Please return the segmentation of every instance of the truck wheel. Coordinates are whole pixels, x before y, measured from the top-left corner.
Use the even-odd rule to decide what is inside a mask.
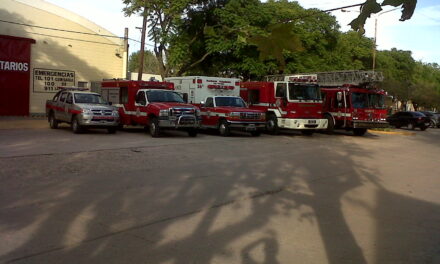
[[[353,131],[354,135],[357,136],[363,136],[367,131],[367,129],[363,128],[354,128]]]
[[[326,118],[328,122],[326,132],[329,134],[333,134],[334,132],[334,125],[335,127],[334,121],[331,115],[327,114],[326,113],[325,118]]]
[[[261,132],[259,131],[253,131],[249,133],[254,137],[257,137],[261,135]]]
[[[109,134],[115,134],[117,129],[116,127],[110,127],[112,128],[107,128],[108,135]]]
[[[193,128],[188,130],[188,135],[191,137],[196,137],[198,133],[197,129]]]
[[[160,131],[159,122],[157,118],[156,117],[152,117],[154,118],[151,118],[149,126],[150,135],[153,137],[159,137],[160,135]]]
[[[300,132],[304,135],[310,136],[313,135],[314,131],[315,130],[303,130]]]
[[[226,137],[230,135],[230,130],[229,125],[226,120],[221,120],[219,126],[219,131],[220,135],[224,136]]]
[[[279,133],[279,128],[277,122],[277,117],[273,114],[271,114],[267,119],[266,124],[266,128],[269,134],[276,135]]]
[[[430,126],[431,128],[435,128],[437,126],[434,120],[431,120],[430,122]]]
[[[426,126],[422,126],[420,127],[421,131],[425,131],[428,127]]]
[[[78,134],[82,132],[82,128],[77,117],[74,117],[72,121],[72,129],[73,133]]]
[[[58,127],[59,122],[55,119],[54,113],[52,113],[54,112],[50,113],[49,118],[49,124],[51,129],[57,129]]]

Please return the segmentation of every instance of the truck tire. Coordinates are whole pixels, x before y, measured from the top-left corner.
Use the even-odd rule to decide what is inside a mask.
[[[266,129],[269,134],[273,135],[277,135],[279,132],[279,128],[277,123],[277,119],[276,115],[272,114],[270,114],[267,118],[266,125]]]
[[[253,131],[249,133],[254,137],[258,137],[262,134],[261,133],[260,131]]]
[[[313,130],[301,130],[301,133],[304,135],[310,136],[314,134],[312,133],[316,132]]]
[[[49,115],[49,124],[51,129],[56,129],[58,128],[58,124],[59,124],[58,120],[56,120],[53,112],[52,111]]]
[[[220,120],[219,126],[218,127],[220,135],[221,135],[225,137],[229,136],[230,134],[230,130],[229,125],[226,120]]]
[[[367,129],[365,128],[354,128],[353,130],[353,134],[356,136],[363,136],[367,131]]]
[[[191,137],[196,137],[198,133],[198,132],[196,128],[193,128],[188,130],[188,135]]]
[[[150,134],[153,137],[159,137],[161,130],[160,132],[159,122],[157,118],[156,117],[152,117],[150,120],[149,128]]]
[[[71,125],[73,133],[77,134],[81,133],[83,129],[82,128],[77,117],[76,116],[72,119],[72,123]]]
[[[422,126],[420,127],[421,131],[425,131],[428,127],[426,126]]]
[[[333,134],[334,132],[334,125],[335,127],[334,121],[332,116],[328,114],[326,114],[325,117],[326,118],[328,122],[326,131],[328,135],[329,134]]]

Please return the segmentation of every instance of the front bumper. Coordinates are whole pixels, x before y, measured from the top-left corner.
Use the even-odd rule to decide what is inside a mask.
[[[388,122],[380,121],[353,121],[353,128],[364,128],[368,129],[377,128],[387,128],[389,127],[389,123]]]
[[[322,130],[327,128],[328,124],[328,120],[326,119],[296,119],[282,118],[278,118],[278,127],[288,129],[296,129],[305,130],[318,129],[318,130],[322,129]]]
[[[199,128],[200,124],[200,120],[198,117],[189,115],[181,115],[183,116],[175,117],[163,117],[159,118],[159,127],[164,128],[176,129],[195,128]]]
[[[86,115],[80,114],[79,117],[79,122],[81,126],[98,127],[115,127],[119,125],[119,116],[100,116]]]
[[[245,121],[228,121],[229,125],[229,129],[230,128],[234,130],[253,131],[262,130],[264,129],[266,125],[265,122]]]

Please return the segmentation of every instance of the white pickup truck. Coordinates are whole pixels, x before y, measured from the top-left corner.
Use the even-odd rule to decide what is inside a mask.
[[[66,89],[62,89],[56,93],[52,100],[47,100],[46,105],[46,113],[51,129],[57,129],[60,122],[70,123],[74,133],[80,133],[86,128],[106,128],[109,133],[115,133],[117,128],[119,125],[119,114],[116,108],[103,100],[99,94],[90,92],[84,89],[78,88],[70,88]]]

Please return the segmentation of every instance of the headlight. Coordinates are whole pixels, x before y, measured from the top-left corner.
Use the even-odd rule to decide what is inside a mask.
[[[93,115],[93,112],[89,109],[83,109],[82,111],[84,115]]]
[[[169,110],[167,109],[163,109],[159,111],[159,116],[169,116]]]
[[[230,114],[229,112],[229,116],[233,118],[239,118],[240,116],[240,112],[231,112]]]
[[[112,112],[112,116],[119,116],[119,114],[117,110],[113,110]]]
[[[265,113],[261,113],[260,115],[260,119],[266,119],[266,114]]]

